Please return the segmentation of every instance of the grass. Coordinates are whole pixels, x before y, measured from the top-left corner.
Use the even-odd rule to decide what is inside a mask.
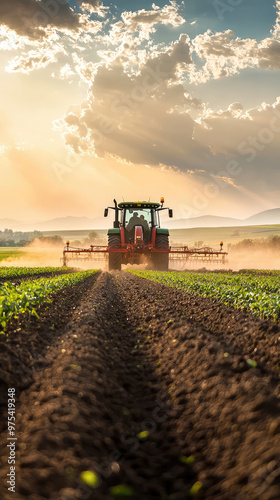
[[[20,249],[16,247],[0,247],[0,262],[9,258],[18,259],[28,254],[23,250],[22,249],[23,247],[20,248]]]

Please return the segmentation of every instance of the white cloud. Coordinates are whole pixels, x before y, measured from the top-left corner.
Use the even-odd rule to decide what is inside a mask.
[[[75,69],[77,73],[80,77],[81,81],[85,82],[86,83],[92,83],[97,72],[100,65],[99,63],[86,62],[84,58],[80,57],[77,53],[73,53],[72,57],[75,65]]]
[[[152,34],[156,32],[155,26],[161,24],[176,27],[184,24],[185,20],[179,13],[179,7],[176,2],[172,0],[170,3],[161,8],[153,4],[150,11],[144,9],[136,11],[124,11],[121,15],[121,19],[113,23],[108,34],[100,38],[100,41],[105,44],[110,45],[122,45],[126,44],[132,47],[136,47],[145,41],[149,41]]]
[[[205,62],[202,69],[198,70],[194,67],[191,76],[191,82],[202,83],[212,78],[217,79],[237,74],[242,70],[249,67],[261,67],[269,69],[273,69],[280,68],[280,41],[272,38],[267,38],[258,43],[255,39],[242,39],[238,37],[234,38],[234,32],[230,30],[214,33],[209,30],[203,34],[196,36],[192,43],[194,50],[200,59]]]
[[[173,27],[177,27],[184,24],[185,20],[178,12],[179,7],[175,1],[171,1],[170,5],[166,5],[162,8],[160,8],[154,4],[152,5],[153,10],[147,11],[144,9],[135,12],[131,12],[126,11],[122,13],[122,19],[125,25],[132,31],[139,29],[139,26],[142,27],[146,25],[153,26],[157,24],[172,25]]]
[[[91,13],[89,14],[95,13],[97,14],[101,17],[105,17],[109,10],[109,7],[102,4],[99,4],[99,1],[91,1],[85,0],[87,1],[79,1],[80,4],[81,2],[81,10],[84,11]]]
[[[7,26],[3,25],[1,26],[0,27],[0,51],[18,50],[23,48],[29,43],[30,45],[30,41],[25,37],[19,36],[15,31],[10,29]]]
[[[280,0],[276,0],[275,7],[277,12],[277,16],[275,24],[271,32],[272,36],[275,38],[279,38],[280,36]]]
[[[59,78],[62,79],[68,79],[75,74],[72,70],[70,65],[68,63],[61,67],[59,73]]]
[[[34,70],[42,69],[52,63],[57,62],[58,58],[57,59],[58,54],[65,54],[65,50],[61,44],[54,43],[51,49],[48,43],[45,47],[44,45],[37,48],[26,53],[21,56],[17,56],[10,60],[6,68],[5,68],[7,72],[20,72],[28,74]]]
[[[195,52],[201,59],[206,61],[202,69],[198,71],[194,70],[190,80],[199,83],[204,82],[212,78],[216,79],[236,74],[243,68],[256,66],[258,62],[257,53],[258,55],[258,45],[256,40],[235,38],[232,30],[228,30],[224,32],[220,32],[213,34],[209,29],[206,33],[197,36],[192,42]]]

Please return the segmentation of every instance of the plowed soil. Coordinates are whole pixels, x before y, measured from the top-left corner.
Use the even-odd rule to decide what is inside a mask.
[[[205,499],[267,500],[280,498],[280,416],[279,361],[280,325],[255,319],[249,315],[125,273],[102,273],[59,293],[50,307],[41,310],[40,319],[19,320],[10,327],[8,341],[3,335],[0,340],[1,382],[1,444],[2,462],[0,496],[4,499],[52,500],[113,499],[111,487],[122,484],[133,488],[132,500],[158,499],[181,500],[190,498]],[[7,490],[7,387],[16,388],[16,494]],[[98,475],[99,483],[94,489],[84,485],[79,478],[80,472],[92,470]]]

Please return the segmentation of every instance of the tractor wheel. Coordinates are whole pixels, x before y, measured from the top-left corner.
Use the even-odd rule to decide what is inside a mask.
[[[114,270],[121,270],[122,256],[122,255],[123,254],[115,252],[117,253],[109,253],[109,271]],[[113,235],[109,235],[108,240],[108,246],[112,249],[120,249],[121,244],[121,240],[120,235],[115,234]]]
[[[167,253],[161,253],[163,254],[157,253],[159,254],[154,254],[153,257],[152,261],[153,265],[156,270],[164,271],[168,271],[169,261],[169,254]],[[156,248],[161,249],[169,249],[169,236],[165,234],[158,234],[156,237]]]

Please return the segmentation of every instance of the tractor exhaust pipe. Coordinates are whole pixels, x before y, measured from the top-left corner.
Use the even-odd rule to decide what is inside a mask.
[[[119,210],[118,209],[117,202],[114,198],[113,202],[114,200],[115,210],[115,215],[114,228],[119,228],[119,219],[118,214]]]

